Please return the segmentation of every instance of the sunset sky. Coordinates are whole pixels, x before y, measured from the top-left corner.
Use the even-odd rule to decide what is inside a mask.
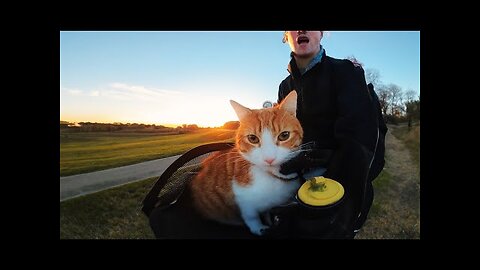
[[[248,32],[227,32],[223,31],[207,32],[102,32],[60,31],[60,120],[74,122],[84,121],[110,123],[114,122],[176,125],[185,124],[196,124],[207,127],[220,126],[237,118],[229,102],[230,98],[249,108],[260,108],[265,100],[276,101],[279,83],[288,75],[287,66],[290,59],[290,48],[282,42],[283,31],[267,32],[256,31]],[[359,31],[350,32],[329,30],[321,41],[328,55],[339,59],[353,56],[363,63],[365,69],[371,68],[379,71],[381,83],[395,83],[404,90],[413,90],[420,95],[420,31],[377,31],[373,32]]]

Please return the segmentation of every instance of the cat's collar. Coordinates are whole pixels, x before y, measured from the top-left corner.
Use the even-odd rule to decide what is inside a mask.
[[[288,178],[277,175],[270,171],[268,171],[269,174],[274,177],[285,182],[287,182],[295,180],[299,178],[299,176],[298,175],[292,178]]]

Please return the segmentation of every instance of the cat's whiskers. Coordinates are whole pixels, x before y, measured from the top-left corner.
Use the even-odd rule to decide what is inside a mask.
[[[288,154],[296,154],[302,152],[314,151],[312,150],[314,149],[310,146],[314,145],[314,142],[306,142],[308,143],[301,144],[298,146],[290,150],[292,151]]]
[[[303,152],[309,152],[314,150],[312,149],[297,149],[295,150],[294,150],[289,153],[288,152],[287,159],[288,159],[292,158]]]
[[[299,145],[298,148],[307,149],[305,148],[310,149],[311,149],[311,145],[313,145],[316,143],[313,141],[309,141],[311,142],[304,143]]]

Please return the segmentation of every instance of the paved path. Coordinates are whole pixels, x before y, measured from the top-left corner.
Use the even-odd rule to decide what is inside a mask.
[[[177,159],[180,155],[169,157],[131,165],[94,172],[63,177],[60,177],[60,201],[62,201],[75,197],[103,190],[123,184],[161,175],[172,162]]]

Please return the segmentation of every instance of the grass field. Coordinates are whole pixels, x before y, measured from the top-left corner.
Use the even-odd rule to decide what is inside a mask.
[[[228,142],[232,141],[236,130],[218,129],[201,129],[192,133],[175,135],[164,135],[141,133],[101,132],[90,132],[74,133],[60,132],[60,176],[65,176],[89,172],[117,167],[174,155],[181,154],[196,146],[211,142]]]
[[[364,227],[357,236],[358,239],[420,239],[420,202],[419,163],[415,161],[419,159],[419,126],[414,126],[409,133],[407,127],[396,127],[389,129],[394,137],[389,137],[387,144],[386,167],[374,182],[375,194],[375,199]],[[60,204],[60,239],[150,239],[154,238],[146,217],[140,210],[142,200],[150,189],[157,178],[152,178],[65,201]]]

